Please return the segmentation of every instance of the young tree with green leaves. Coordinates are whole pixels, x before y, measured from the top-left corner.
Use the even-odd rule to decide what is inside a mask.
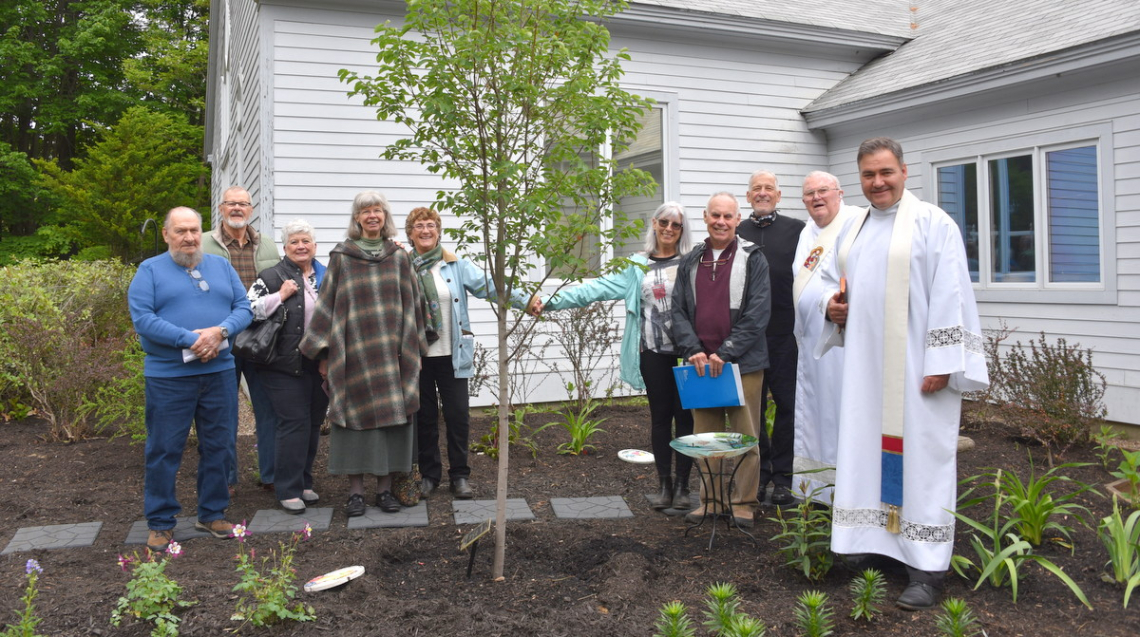
[[[498,327],[499,453],[494,578],[504,576],[509,419],[508,362],[520,352],[510,351],[508,339],[514,330],[531,329],[534,324],[509,311],[511,296],[520,291],[533,295],[554,271],[564,283],[613,270],[619,263],[601,265],[589,257],[592,252],[641,234],[639,224],[628,224],[613,204],[628,194],[653,192],[652,178],[640,170],[619,171],[612,158],[636,136],[639,117],[652,103],[620,88],[621,62],[629,59],[626,51],[609,52],[609,34],[603,22],[625,9],[627,2],[604,0],[409,0],[404,26],[377,26],[378,68],[372,76],[342,69],[340,76],[367,105],[376,107],[378,118],[406,125],[411,134],[383,149],[383,158],[418,162],[443,179],[434,205],[457,215],[459,226],[446,231],[483,269],[497,291],[492,301]],[[542,281],[527,281],[528,274],[538,268],[547,272]],[[609,144],[613,153],[599,152]]]

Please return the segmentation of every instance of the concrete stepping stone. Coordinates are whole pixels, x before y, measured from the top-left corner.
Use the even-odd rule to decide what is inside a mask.
[[[568,498],[551,498],[550,502],[556,517],[567,519],[593,519],[632,518],[633,514],[622,496],[596,496],[594,497]]]
[[[457,500],[452,502],[455,524],[477,524],[496,517],[496,500]],[[534,514],[524,499],[506,499],[506,516],[508,520],[516,521],[535,520]]]
[[[194,526],[196,519],[192,517],[176,518],[176,525],[174,530],[173,539],[179,542],[183,542],[189,539],[204,537],[213,537],[208,533],[196,530]],[[145,519],[133,523],[123,544],[132,545],[141,545],[146,543],[149,530]]]
[[[299,515],[290,514],[279,509],[258,510],[247,526],[249,532],[253,534],[274,533],[290,533],[301,531],[308,523],[314,532],[321,531],[327,531],[330,527],[333,511],[333,507],[320,508],[308,507],[304,513]]]
[[[37,549],[48,549],[92,546],[102,526],[102,522],[81,523],[19,528],[8,544],[0,554],[6,554]]]
[[[347,529],[379,528],[394,528],[427,526],[429,522],[427,506],[426,502],[422,501],[413,507],[402,507],[399,512],[389,513],[384,512],[377,507],[367,506],[363,516],[348,518]]]

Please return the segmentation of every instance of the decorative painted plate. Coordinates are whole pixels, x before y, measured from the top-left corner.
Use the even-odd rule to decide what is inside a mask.
[[[618,452],[618,457],[624,461],[636,464],[650,464],[654,462],[654,456],[652,453],[637,449],[625,449]]]
[[[314,578],[308,581],[304,586],[304,591],[312,593],[327,590],[344,584],[353,579],[357,578],[365,572],[365,567],[358,565],[339,569]]]

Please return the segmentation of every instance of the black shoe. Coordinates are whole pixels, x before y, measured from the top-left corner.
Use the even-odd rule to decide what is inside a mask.
[[[776,506],[788,506],[796,503],[796,499],[789,487],[781,485],[774,485],[771,497],[771,503]]]
[[[466,478],[456,478],[450,482],[450,490],[455,499],[464,500],[474,499],[474,491],[470,486]]]
[[[346,504],[346,513],[347,517],[358,517],[364,515],[365,511],[365,506],[364,499],[362,494],[351,494]]]
[[[675,488],[672,499],[672,508],[676,510],[690,511],[693,507],[690,493],[687,482],[682,483],[679,478],[675,483]]]
[[[386,490],[377,494],[376,501],[377,507],[386,513],[393,513],[401,511],[401,506],[398,501],[391,492]]]
[[[659,486],[660,492],[655,495],[651,495],[649,499],[651,506],[654,510],[662,510],[672,508],[673,504],[673,479],[669,476],[659,477]]]
[[[903,609],[912,611],[932,609],[937,605],[940,595],[939,589],[922,582],[912,581],[896,601],[896,605]]]
[[[421,483],[421,499],[428,499],[432,492],[434,492],[438,485],[437,481],[433,480],[432,478],[424,477]]]

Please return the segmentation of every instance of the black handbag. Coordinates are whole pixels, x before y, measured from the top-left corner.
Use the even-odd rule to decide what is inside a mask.
[[[277,339],[286,318],[285,306],[280,306],[279,310],[263,321],[255,322],[236,336],[233,343],[232,353],[236,356],[260,365],[268,365],[276,355],[276,349]]]

